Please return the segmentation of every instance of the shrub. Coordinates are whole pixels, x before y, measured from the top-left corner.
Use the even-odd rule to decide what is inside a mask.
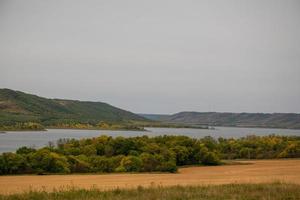
[[[79,159],[81,158],[74,156],[68,156],[67,158],[70,165],[70,168],[71,172],[89,172],[90,170],[90,164],[87,162]]]
[[[32,148],[30,148],[23,146],[25,147],[22,147],[18,149],[17,149],[16,153],[19,154],[27,154],[36,152],[36,149]]]
[[[157,171],[158,170],[158,166],[160,163],[155,157],[154,155],[147,153],[142,153],[140,156],[140,158],[142,162],[141,171],[149,172],[153,171]]]
[[[92,166],[92,171],[97,172],[113,172],[114,170],[114,166],[111,158],[109,158],[102,156],[94,156],[90,158],[91,168]]]
[[[139,171],[141,170],[142,162],[140,158],[136,156],[128,156],[124,157],[121,161],[121,165],[120,166],[124,168],[127,172]]]
[[[201,159],[202,164],[207,165],[218,165],[220,164],[220,160],[216,153],[212,152],[207,152]]]
[[[165,172],[169,172],[173,173],[177,171],[177,167],[175,162],[173,161],[168,161],[166,162],[162,162],[159,166],[159,171]]]
[[[70,172],[69,165],[65,156],[57,154],[58,153],[51,152],[47,149],[41,149],[36,152],[30,157],[32,165],[32,168],[41,171],[56,173],[68,173]]]

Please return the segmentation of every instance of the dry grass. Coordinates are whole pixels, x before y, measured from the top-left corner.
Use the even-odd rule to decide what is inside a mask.
[[[259,184],[234,184],[220,185],[198,186],[181,186],[159,187],[149,187],[145,188],[141,186],[135,189],[118,189],[107,191],[102,191],[98,189],[88,189],[90,190],[82,189],[70,188],[67,190],[49,192],[45,191],[32,191],[21,194],[16,194],[8,196],[0,196],[0,200],[184,200],[258,200],[300,200],[300,186],[295,184],[275,183],[268,184],[264,183]]]
[[[54,175],[40,176],[34,175],[12,176],[0,176],[0,194],[20,193],[25,191],[34,190],[39,190],[52,191],[53,189],[66,188],[66,186],[89,189],[92,187],[102,190],[108,190],[119,188],[135,188],[139,186],[147,187],[152,185],[153,186],[198,185],[225,184],[240,183],[268,183],[276,181],[289,183],[300,184],[300,160],[267,160],[245,161],[252,163],[248,165],[234,165],[181,168],[177,174],[153,174],[149,173],[139,174],[116,174],[94,175]]]

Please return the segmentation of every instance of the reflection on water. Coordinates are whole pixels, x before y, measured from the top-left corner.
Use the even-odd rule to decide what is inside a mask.
[[[50,129],[47,131],[34,131],[18,132],[20,131],[1,133],[0,136],[0,152],[14,151],[18,148],[22,146],[37,147],[41,147],[47,145],[49,141],[55,142],[61,138],[77,138],[75,139],[83,138],[96,137],[102,135],[131,137],[136,136],[149,135],[147,136],[170,135],[183,135],[196,138],[200,138],[206,136],[211,136],[216,138],[221,137],[229,138],[232,137],[236,138],[254,134],[260,136],[272,134],[285,135],[293,135],[300,136],[300,130],[278,129],[254,128],[244,128],[222,127],[216,127],[216,130],[197,129],[175,128],[145,128],[149,131],[120,131],[98,130],[81,130],[59,129]]]

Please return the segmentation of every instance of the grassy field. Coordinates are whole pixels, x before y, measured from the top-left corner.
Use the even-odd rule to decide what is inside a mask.
[[[149,187],[147,188],[139,187],[135,189],[116,189],[109,191],[102,191],[98,189],[81,189],[71,188],[68,190],[50,192],[40,191],[33,191],[21,194],[17,194],[8,196],[0,196],[0,200],[79,200],[145,200],[177,200],[181,199],[188,200],[230,200],[256,200],[260,199],[267,200],[300,200],[300,185],[280,183],[272,183],[270,184],[233,184],[221,185],[199,186],[183,186],[161,187]]]
[[[296,184],[300,185],[300,159],[287,159],[285,160],[260,160],[244,161],[245,164],[241,165],[206,166],[200,167],[194,167],[180,168],[178,173],[127,173],[105,174],[82,174],[60,175],[45,175],[41,176],[35,175],[26,175],[0,176],[0,194],[13,194],[20,193],[31,190],[42,190],[50,192],[54,190],[71,187],[86,189],[89,189],[93,187],[102,190],[112,190],[117,188],[122,189],[133,189],[140,186],[145,187],[166,187],[179,185],[184,186],[211,185],[234,184],[250,184],[265,183],[282,182]]]

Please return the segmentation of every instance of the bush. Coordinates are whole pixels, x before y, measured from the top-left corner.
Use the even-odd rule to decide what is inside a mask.
[[[90,158],[90,162],[92,167],[92,171],[97,172],[113,172],[114,170],[114,166],[111,158],[107,158],[103,156],[94,156]]]
[[[148,172],[154,171],[158,171],[159,170],[158,167],[160,163],[155,157],[154,155],[147,153],[142,153],[140,156],[140,158],[142,162],[141,171]]]
[[[70,165],[70,168],[71,172],[89,172],[90,170],[90,164],[87,162],[79,159],[81,158],[74,156],[68,156],[68,158],[67,158]]]
[[[159,167],[159,171],[165,172],[169,172],[173,173],[177,171],[177,167],[175,162],[173,161],[168,161],[166,162],[162,162]]]
[[[141,170],[142,162],[140,158],[136,156],[128,156],[124,157],[121,161],[121,165],[120,166],[124,168],[127,172],[139,171]]]
[[[29,171],[29,167],[25,158],[21,155],[16,154],[12,153],[3,153],[1,157],[0,158],[0,168],[1,174],[16,174],[23,173]]]
[[[41,149],[36,152],[30,157],[32,165],[32,168],[37,170],[42,171],[56,173],[70,173],[69,164],[65,156],[57,154],[58,153],[51,152],[47,149]]]
[[[25,147],[22,147],[18,149],[17,149],[16,153],[19,154],[27,154],[36,152],[36,149],[32,148],[30,148],[23,146]]]
[[[201,163],[205,165],[218,165],[220,164],[220,160],[218,156],[217,157],[216,153],[212,152],[207,152],[201,159]]]

